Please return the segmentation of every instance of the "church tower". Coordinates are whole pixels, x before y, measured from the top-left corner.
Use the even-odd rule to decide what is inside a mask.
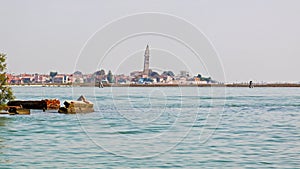
[[[144,56],[144,65],[143,76],[144,78],[148,78],[149,74],[149,60],[150,54],[149,49],[149,45],[147,45]]]

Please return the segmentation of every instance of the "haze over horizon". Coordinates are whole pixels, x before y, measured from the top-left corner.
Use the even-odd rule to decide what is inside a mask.
[[[1,0],[0,18],[1,22],[0,37],[0,52],[7,54],[8,72],[15,73],[48,73],[53,70],[63,73],[73,73],[76,68],[76,60],[89,38],[102,27],[112,21],[125,16],[139,13],[150,12],[170,14],[184,19],[199,29],[213,45],[217,52],[225,74],[226,82],[246,81],[299,82],[298,68],[300,61],[300,50],[299,46],[300,24],[298,20],[300,13],[300,1],[294,0],[254,0],[242,1],[236,0],[220,1],[216,0],[186,1],[140,1],[136,0],[118,1],[98,1],[68,0],[62,1],[56,0],[50,1],[28,0],[24,1],[16,0]],[[169,41],[152,36],[137,38],[124,44],[120,47],[119,51],[111,53],[111,60],[104,60],[100,67],[107,71],[111,69],[115,73],[128,73],[135,70],[143,70],[143,53],[147,44],[150,44],[150,68],[157,70],[171,70],[176,74],[181,70],[190,70],[194,75],[198,73],[209,76],[210,72],[205,72],[204,65],[192,65],[193,60],[184,53],[180,53],[176,44],[168,45]],[[86,66],[79,70],[85,73],[91,73],[96,71],[97,67],[90,66],[90,62],[100,62],[101,57],[97,52],[88,54],[96,60],[83,59],[79,62]],[[133,23],[132,28],[136,27],[138,23]],[[144,21],[150,24],[155,21]],[[124,53],[132,49],[131,53]],[[219,79],[213,76],[211,78]]]

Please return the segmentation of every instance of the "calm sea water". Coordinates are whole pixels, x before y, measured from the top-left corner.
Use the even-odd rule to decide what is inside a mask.
[[[225,92],[224,88],[195,88],[191,87],[179,88],[106,88],[36,87],[13,87],[14,92],[18,99],[35,100],[50,98],[57,98],[62,101],[76,98],[83,94],[89,100],[95,103],[96,112],[92,113],[72,115],[58,114],[52,111],[44,112],[37,110],[32,111],[31,115],[23,116],[16,116],[0,115],[0,168],[300,168],[300,88],[227,88]]]

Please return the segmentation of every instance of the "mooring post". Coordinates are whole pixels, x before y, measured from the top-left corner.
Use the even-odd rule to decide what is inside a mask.
[[[253,82],[251,80],[249,83],[249,88],[253,88]]]

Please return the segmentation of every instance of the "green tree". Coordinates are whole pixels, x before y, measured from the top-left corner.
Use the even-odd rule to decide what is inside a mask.
[[[10,88],[7,84],[7,79],[8,79],[6,75],[6,65],[7,67],[6,60],[6,54],[0,53],[0,88],[1,92],[0,97],[0,104],[2,105],[6,103],[6,102],[14,99],[15,98],[12,91],[11,86]]]
[[[165,71],[161,74],[167,76],[171,76],[172,77],[176,75],[171,71]]]
[[[105,70],[101,69],[101,70],[95,72],[94,74],[100,76],[104,76],[105,74]]]
[[[198,74],[197,77],[198,78],[201,80],[202,80],[202,75],[200,74]]]
[[[55,72],[51,71],[50,74],[51,79],[54,84],[54,78],[58,73],[59,72]]]
[[[75,75],[82,75],[84,74],[80,71],[76,71],[72,74]]]
[[[101,69],[102,70],[99,70],[95,72],[94,72],[93,76],[94,76],[96,81],[101,82],[104,78],[105,80],[105,74],[106,76],[105,70]]]
[[[110,69],[107,75],[107,79],[109,83],[113,83],[113,76],[111,71]]]

